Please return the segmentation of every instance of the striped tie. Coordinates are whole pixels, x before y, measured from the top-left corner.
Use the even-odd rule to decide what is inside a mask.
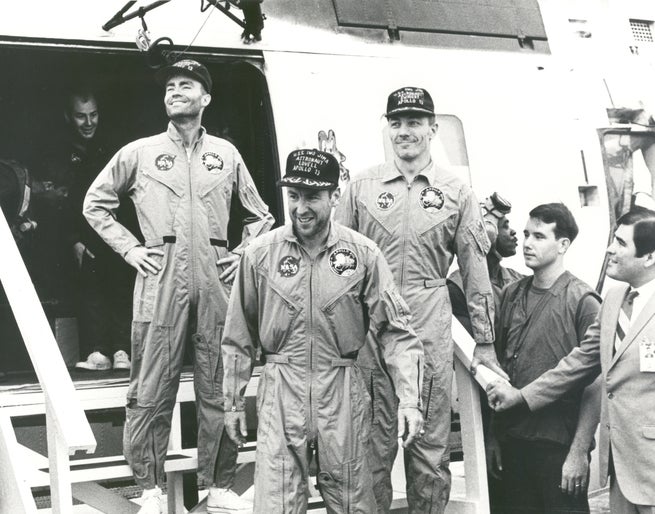
[[[639,292],[634,290],[628,290],[621,307],[617,323],[614,350],[614,354],[618,350],[622,342],[630,327],[630,321],[633,309],[633,305],[634,299],[638,296]]]

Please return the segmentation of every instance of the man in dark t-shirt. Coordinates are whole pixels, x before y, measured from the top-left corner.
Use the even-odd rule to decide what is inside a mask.
[[[526,265],[535,273],[509,285],[503,290],[496,329],[496,346],[500,363],[509,376],[513,386],[522,387],[553,367],[574,348],[598,313],[600,301],[591,287],[564,269],[564,256],[579,230],[570,211],[561,202],[541,205],[532,210],[524,231],[523,253]],[[593,445],[593,437],[599,416],[599,403],[592,400],[597,390],[591,387],[574,391],[549,407],[535,412],[522,408],[494,414],[492,421],[491,467],[500,473],[503,507],[501,512],[528,514],[580,513],[589,512],[587,496],[589,454]]]

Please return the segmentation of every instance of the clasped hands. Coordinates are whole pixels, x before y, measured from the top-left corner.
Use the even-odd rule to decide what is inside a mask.
[[[508,382],[504,380],[497,380],[487,385],[486,390],[489,406],[496,411],[499,412],[505,411],[520,404],[523,400],[522,396],[520,391],[514,387]]]

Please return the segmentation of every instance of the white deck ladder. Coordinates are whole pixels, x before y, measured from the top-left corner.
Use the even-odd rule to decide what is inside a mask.
[[[0,266],[0,278],[45,397],[47,439],[52,510],[54,514],[68,514],[73,512],[69,456],[80,450],[93,453],[96,447],[96,442],[51,329],[4,215],[0,214],[0,246],[2,254],[2,262]],[[0,514],[34,514],[37,510],[31,493],[10,417],[0,409]]]

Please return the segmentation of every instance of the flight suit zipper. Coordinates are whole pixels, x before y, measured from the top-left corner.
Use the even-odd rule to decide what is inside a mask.
[[[410,200],[410,193],[412,185],[412,182],[407,182],[407,194],[405,210],[403,221],[402,234],[402,242],[400,260],[401,258],[400,279],[400,284],[398,284],[401,294],[404,295],[405,285],[405,274],[406,238],[409,213],[411,209]]]
[[[309,325],[308,329],[309,341],[308,372],[307,376],[308,384],[308,396],[309,430],[312,440],[312,445],[315,434],[315,423],[316,425],[313,396],[313,390],[312,386],[313,382],[314,362],[314,330],[313,295],[313,290],[314,260],[310,258],[310,270],[308,288],[309,286],[309,294],[308,298],[309,302]]]
[[[193,182],[192,174],[191,157],[193,149],[188,153],[183,145],[187,158],[187,167],[189,186],[189,242],[188,246],[189,250],[188,261],[190,268],[190,274],[191,282],[189,285],[189,295],[192,302],[196,302],[196,276],[194,250],[194,225],[193,200],[193,193],[194,195],[192,180]]]

